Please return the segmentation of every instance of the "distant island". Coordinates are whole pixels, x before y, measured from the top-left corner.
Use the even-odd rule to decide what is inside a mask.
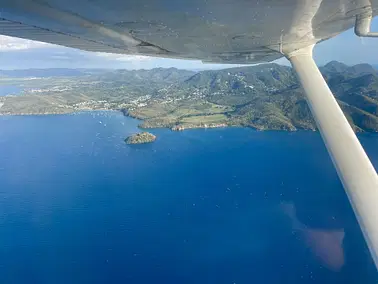
[[[139,144],[150,143],[156,140],[156,136],[150,133],[146,132],[142,132],[140,133],[134,134],[130,136],[125,139],[126,144]]]
[[[157,68],[149,70],[100,70],[82,69],[52,70],[46,69],[28,70],[0,71],[0,86],[18,86],[23,88],[22,94],[0,96],[0,115],[61,114],[89,110],[121,110],[125,115],[142,120],[140,127],[145,129],[163,127],[178,131],[193,128],[206,128],[236,126],[250,127],[259,130],[274,130],[295,131],[300,129],[309,130],[316,130],[316,126],[292,67],[275,64],[261,64],[261,65],[195,72],[173,68]],[[335,60],[319,68],[322,73],[355,132],[378,132],[378,70],[368,64],[348,66]],[[45,77],[51,73],[51,77]]]

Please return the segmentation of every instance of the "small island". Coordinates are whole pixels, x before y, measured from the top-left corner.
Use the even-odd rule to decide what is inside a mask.
[[[134,134],[130,136],[125,139],[126,144],[137,144],[150,143],[156,140],[156,136],[150,133],[146,132],[142,132],[140,133]]]

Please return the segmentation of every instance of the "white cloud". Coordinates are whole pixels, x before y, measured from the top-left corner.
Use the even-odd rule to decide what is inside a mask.
[[[105,58],[119,61],[123,62],[136,61],[140,61],[151,60],[152,58],[148,56],[136,55],[132,55],[114,54],[110,53],[96,52],[95,55],[101,57]]]
[[[67,54],[66,51],[70,50],[74,51],[74,49],[70,49],[56,45],[41,42],[18,38],[7,36],[0,35],[0,51],[19,51],[31,49],[46,48],[55,48],[55,53],[49,57],[52,59],[65,60],[69,59],[70,55],[72,56],[72,54]],[[135,55],[131,55],[117,54],[98,52],[89,52],[81,51],[77,50],[76,53],[85,55],[90,56],[94,56],[100,59],[101,58],[107,61],[119,62],[121,64],[122,62],[126,63],[137,64],[142,61],[147,61],[153,59],[149,56]]]
[[[0,50],[3,51],[22,50],[34,48],[49,47],[55,47],[56,45],[35,41],[18,38],[0,35]]]

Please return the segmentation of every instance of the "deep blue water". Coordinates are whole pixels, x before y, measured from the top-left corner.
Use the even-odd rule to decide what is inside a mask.
[[[140,284],[163,283],[227,284],[262,283],[377,283],[378,278],[352,211],[318,133],[312,132],[260,132],[244,128],[212,129],[175,132],[165,129],[151,130],[159,137],[153,144],[127,146],[122,140],[128,135],[137,131],[137,121],[112,112],[96,112],[71,115],[43,116],[0,116],[0,271],[1,283],[135,283]],[[328,231],[344,229],[345,266],[338,272],[331,271],[313,255],[300,233],[293,231],[290,221],[282,211],[281,202],[291,202],[296,207],[299,220],[309,227]],[[378,166],[378,135],[361,135],[360,139],[376,167]]]
[[[0,97],[3,96],[13,95],[17,95],[21,93],[23,89],[17,86],[9,85],[0,85]]]

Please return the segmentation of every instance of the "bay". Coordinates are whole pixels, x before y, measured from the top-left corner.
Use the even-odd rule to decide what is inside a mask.
[[[0,97],[4,96],[13,95],[19,95],[22,91],[22,89],[20,87],[11,85],[0,85]]]
[[[154,143],[141,145],[126,145],[123,140],[129,135],[139,131],[137,126],[139,122],[116,112],[88,112],[70,115],[38,116],[0,116],[0,271],[3,283],[268,283],[376,283],[378,278],[356,220],[318,132],[281,132],[273,131],[261,132],[245,128],[202,129],[174,132],[167,129],[150,130],[158,137]],[[345,263],[339,271],[334,271],[313,254],[300,231],[295,229],[282,210],[282,203],[295,206],[298,219],[309,228],[328,231],[342,230],[346,233],[343,243]],[[378,135],[362,134],[359,138],[376,167],[378,166]]]

